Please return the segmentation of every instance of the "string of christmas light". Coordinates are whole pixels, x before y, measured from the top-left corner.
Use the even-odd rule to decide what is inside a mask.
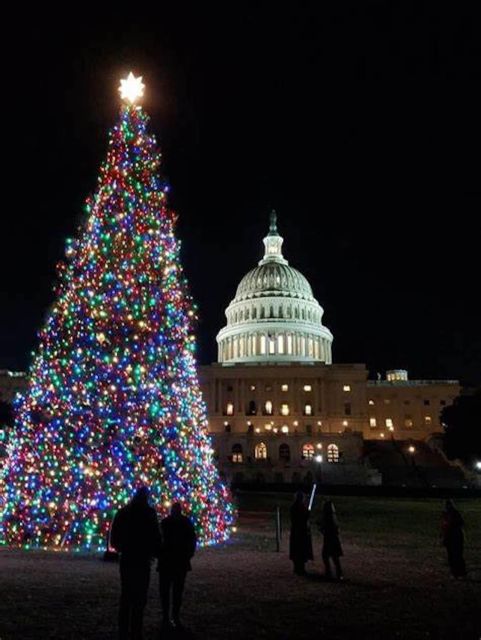
[[[202,545],[219,542],[228,538],[234,515],[228,491],[219,478],[207,429],[206,413],[197,378],[193,324],[197,318],[179,259],[179,243],[174,234],[175,215],[167,206],[168,187],[159,175],[160,156],[155,139],[148,131],[148,116],[135,101],[144,90],[140,79],[131,76],[121,84],[124,103],[118,123],[110,133],[107,157],[100,170],[97,191],[86,203],[86,218],[77,240],[67,240],[65,261],[60,264],[56,300],[39,335],[39,345],[30,369],[28,392],[16,402],[16,421],[0,483],[0,542],[14,546],[104,549],[114,512],[129,500],[137,486],[148,485],[160,516],[165,515],[172,501],[179,501],[194,521]]]

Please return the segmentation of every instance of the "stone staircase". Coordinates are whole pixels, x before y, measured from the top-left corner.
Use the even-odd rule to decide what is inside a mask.
[[[468,482],[460,468],[452,465],[438,452],[430,448],[426,443],[394,440],[387,441],[371,440],[365,442],[365,454],[371,465],[377,469],[382,475],[382,486],[391,486],[421,488],[462,488],[467,486]],[[414,454],[408,450],[410,446],[416,447]]]

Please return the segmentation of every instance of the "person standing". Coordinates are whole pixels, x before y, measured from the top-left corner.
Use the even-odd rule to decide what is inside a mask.
[[[161,526],[163,542],[159,556],[158,568],[161,600],[163,615],[163,626],[165,630],[173,627],[170,616],[171,591],[172,593],[172,616],[175,627],[181,630],[180,611],[187,572],[191,571],[191,561],[196,549],[197,540],[193,524],[189,518],[183,515],[180,503],[175,502],[171,508],[171,514],[161,521]]]
[[[320,527],[323,538],[322,557],[325,568],[325,575],[327,579],[332,579],[331,558],[334,564],[337,579],[342,580],[343,576],[340,558],[343,554],[339,536],[339,528],[333,502],[327,499],[323,506]]]
[[[294,573],[298,575],[305,575],[305,563],[309,560],[313,560],[312,542],[309,525],[309,512],[305,502],[304,494],[300,491],[296,493],[295,500],[290,509],[291,528],[290,533],[290,552],[289,557],[294,566]]]
[[[464,522],[462,516],[456,508],[452,500],[446,500],[442,517],[441,532],[442,544],[446,547],[449,567],[453,576],[457,578],[466,576],[466,567],[464,557]]]
[[[110,545],[120,553],[120,567],[121,589],[119,612],[119,636],[121,640],[133,639],[138,640],[142,639],[143,616],[146,603],[149,584],[152,559],[157,555],[160,544],[160,533],[156,511],[148,504],[149,494],[147,487],[141,487],[134,495],[129,504],[119,510],[115,516],[110,533]]]

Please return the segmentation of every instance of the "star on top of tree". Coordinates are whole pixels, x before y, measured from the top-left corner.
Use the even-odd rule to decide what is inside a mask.
[[[126,79],[121,79],[120,84],[119,91],[123,100],[134,104],[137,100],[143,96],[145,87],[144,83],[142,81],[142,76],[136,78],[131,71]]]

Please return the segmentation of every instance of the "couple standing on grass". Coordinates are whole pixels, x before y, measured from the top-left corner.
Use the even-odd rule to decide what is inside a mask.
[[[305,503],[305,496],[301,490],[296,495],[295,500],[290,509],[291,522],[290,543],[290,558],[294,565],[294,572],[298,575],[305,575],[305,563],[309,560],[313,560],[312,540],[309,525],[309,510]],[[323,505],[321,519],[319,523],[319,528],[323,536],[322,558],[324,563],[326,579],[333,579],[331,564],[332,559],[335,569],[335,576],[337,580],[342,580],[343,576],[340,558],[343,554],[339,536],[339,530],[334,505],[331,500],[326,500]]]
[[[180,611],[184,586],[187,572],[191,570],[191,561],[196,549],[196,535],[191,521],[181,513],[181,504],[175,502],[171,508],[171,514],[162,520],[160,530],[156,511],[149,504],[149,490],[143,486],[135,494],[129,503],[118,511],[113,521],[109,543],[120,553],[121,594],[119,612],[119,636],[121,640],[133,639],[138,640],[142,639],[143,615],[147,599],[152,559],[158,558],[158,565],[160,592],[163,614],[163,630],[181,629]],[[170,618],[171,590],[173,598],[172,608],[173,622]]]
[[[464,520],[452,500],[446,500],[441,523],[441,542],[446,548],[449,567],[454,578],[464,578],[467,574],[464,556]],[[306,505],[303,492],[299,491],[291,508],[290,558],[294,565],[294,572],[298,575],[305,575],[305,563],[309,560],[313,560],[312,542],[309,525],[309,510]],[[324,538],[322,550],[322,557],[325,567],[325,575],[326,579],[332,579],[331,558],[334,564],[337,579],[342,581],[343,577],[340,558],[343,554],[339,536],[339,529],[334,506],[331,500],[327,500],[323,506],[321,519],[319,527]]]

